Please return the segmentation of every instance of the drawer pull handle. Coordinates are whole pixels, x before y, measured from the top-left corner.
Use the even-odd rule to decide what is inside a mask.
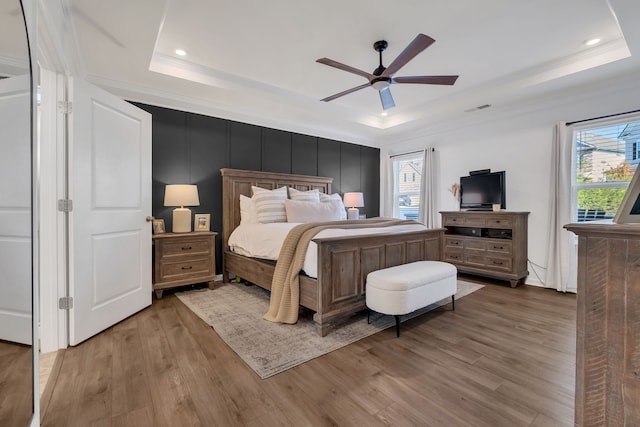
[[[191,250],[192,248],[192,246],[188,246],[190,247],[183,247],[180,249],[185,250]]]
[[[192,268],[192,266],[188,266],[190,267],[183,267],[180,269],[185,270],[191,270]]]
[[[503,262],[499,262],[495,261],[492,263],[495,265],[503,265]]]
[[[501,246],[497,247],[499,246],[495,246],[494,249],[501,250],[505,249]]]

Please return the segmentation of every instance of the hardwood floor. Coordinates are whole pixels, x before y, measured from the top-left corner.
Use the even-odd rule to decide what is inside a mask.
[[[32,375],[33,367],[31,346],[23,345],[0,340],[0,426],[27,426],[33,412],[32,396],[33,384]]]
[[[437,310],[403,323],[401,338],[396,338],[392,328],[262,381],[212,330],[173,295],[154,301],[152,306],[80,345],[66,350],[48,402],[42,402],[42,426],[351,426],[538,426],[573,426],[576,296],[529,286],[511,287],[503,283],[489,283],[482,289],[456,302],[456,312]]]

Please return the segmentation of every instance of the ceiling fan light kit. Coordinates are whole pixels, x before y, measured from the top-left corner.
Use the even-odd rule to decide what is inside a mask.
[[[379,90],[387,87],[390,85],[391,79],[389,78],[384,78],[380,77],[382,78],[377,78],[372,81],[371,85],[374,89]]]
[[[389,87],[392,84],[424,84],[453,85],[459,76],[418,76],[394,77],[394,74],[421,52],[436,41],[432,38],[423,34],[418,34],[414,40],[404,49],[388,67],[382,66],[382,53],[388,46],[388,42],[384,40],[377,41],[373,44],[373,48],[379,53],[379,66],[371,73],[366,72],[327,58],[320,58],[316,62],[346,71],[366,78],[369,82],[322,99],[321,101],[328,102],[367,87],[371,87],[379,92],[382,105],[384,110],[394,107],[395,103],[391,94]]]

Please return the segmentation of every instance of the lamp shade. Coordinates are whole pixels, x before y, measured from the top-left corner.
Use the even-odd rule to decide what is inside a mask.
[[[178,206],[182,207],[187,206],[199,206],[199,199],[197,185],[167,185],[165,189],[164,206]]]
[[[350,208],[359,207],[363,207],[364,205],[363,193],[361,192],[346,192],[348,193],[344,193],[344,205],[347,207],[352,207]]]

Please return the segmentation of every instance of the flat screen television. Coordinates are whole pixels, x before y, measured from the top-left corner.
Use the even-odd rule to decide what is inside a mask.
[[[476,174],[460,178],[461,195],[460,208],[470,210],[492,210],[492,204],[500,204],[502,209],[506,209],[505,171],[489,173]]]

